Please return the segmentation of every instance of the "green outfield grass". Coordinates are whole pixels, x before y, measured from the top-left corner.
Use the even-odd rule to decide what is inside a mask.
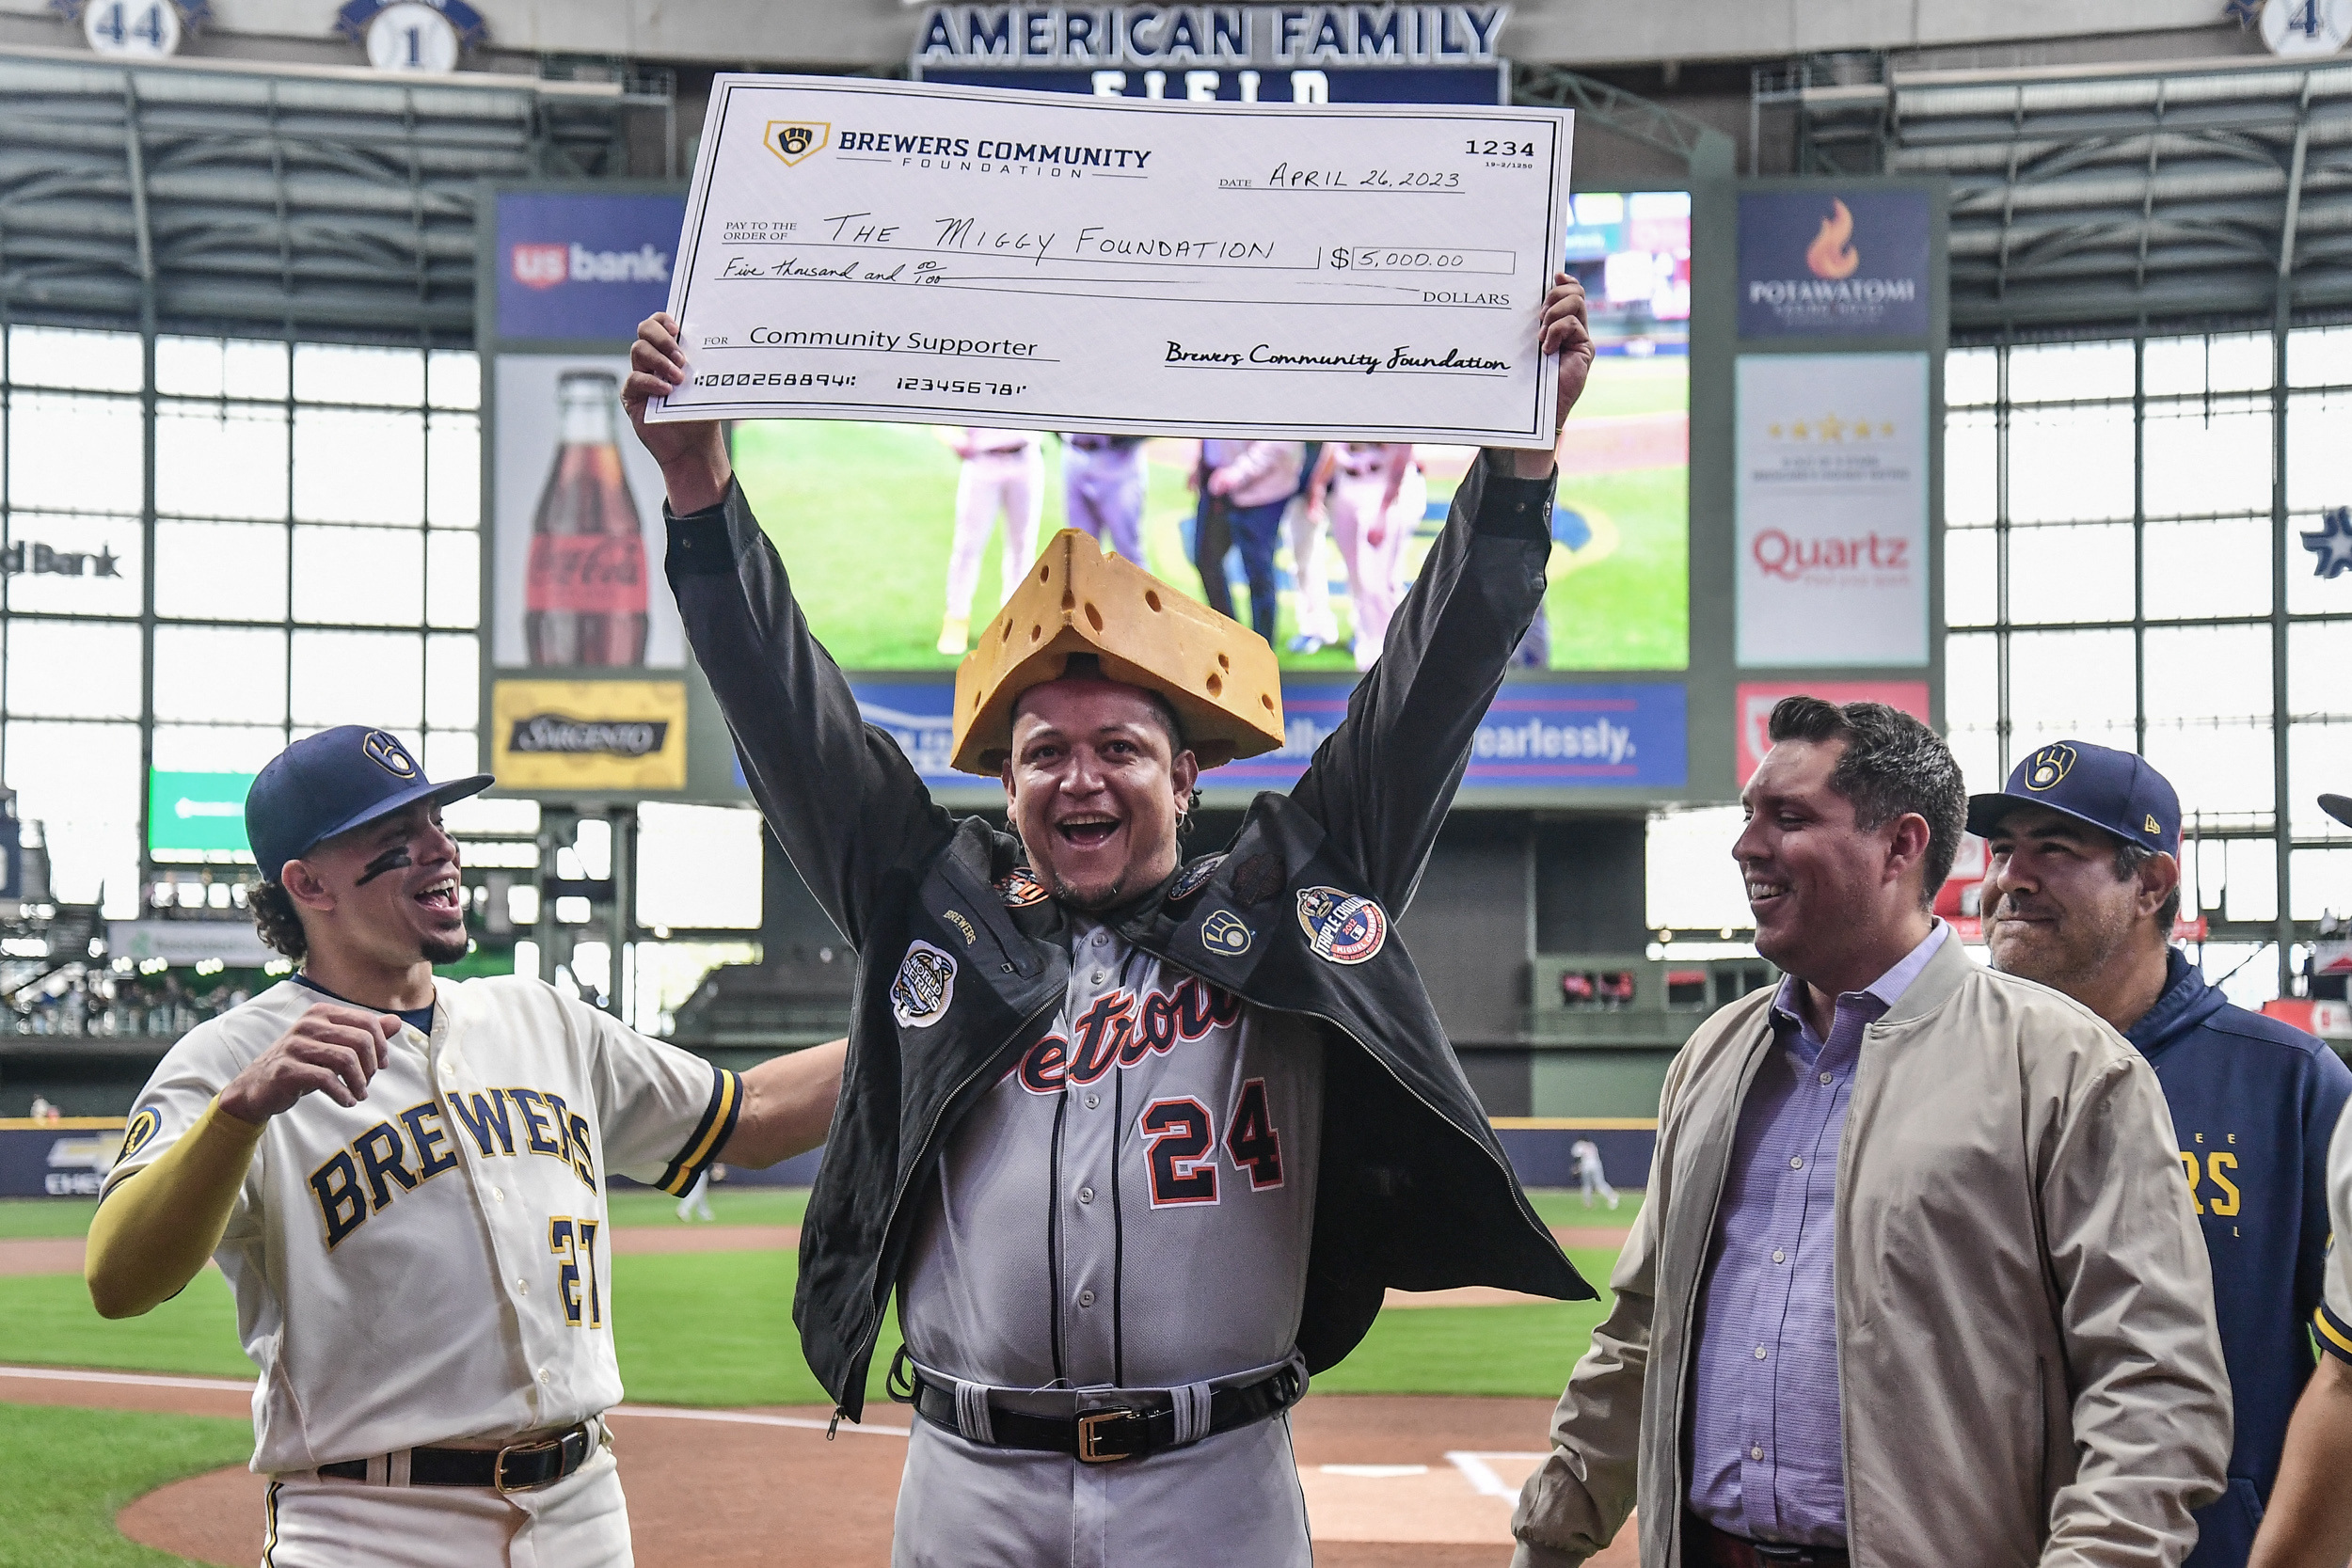
[[[788,1251],[624,1256],[614,1259],[611,1290],[617,1345],[628,1398],[639,1402],[721,1405],[827,1402],[801,1356],[789,1312],[798,1259]],[[1494,1307],[1425,1307],[1384,1312],[1361,1348],[1318,1386],[1354,1392],[1555,1393],[1604,1309],[1600,1302]],[[96,1317],[80,1278],[71,1275],[0,1276],[0,1322],[9,1324],[4,1358],[19,1362],[223,1376],[253,1375],[236,1338],[233,1305],[223,1276],[207,1269],[178,1297],[141,1318],[110,1323]],[[804,1189],[724,1190],[713,1201],[723,1223],[796,1224],[807,1197]],[[1584,1210],[1573,1192],[1539,1191],[1530,1196],[1547,1225],[1630,1225],[1641,1198],[1629,1193],[1618,1211]],[[614,1223],[676,1225],[674,1200],[658,1194],[622,1193],[612,1197]],[[869,1380],[869,1400],[883,1401],[882,1380],[898,1340],[895,1314],[884,1327]],[[1581,1272],[1603,1292],[1614,1253],[1583,1247],[1569,1252]]]
[[[117,1532],[114,1516],[129,1501],[174,1480],[247,1462],[252,1450],[252,1427],[243,1420],[0,1403],[0,1568],[156,1568],[187,1560],[133,1544]]]
[[[1585,513],[1604,513],[1619,535],[1615,550],[1590,565],[1551,575],[1545,605],[1551,626],[1551,667],[1556,670],[1595,671],[1687,668],[1689,661],[1689,545],[1686,520],[1688,474],[1682,467],[1657,467],[1564,480],[1558,493],[1559,503]]]
[[[1599,357],[1572,417],[1582,419],[1687,411],[1689,401],[1689,361],[1686,356],[1661,356],[1646,359],[1613,356]]]
[[[80,1237],[86,1234],[98,1203],[95,1198],[0,1198],[0,1240]]]

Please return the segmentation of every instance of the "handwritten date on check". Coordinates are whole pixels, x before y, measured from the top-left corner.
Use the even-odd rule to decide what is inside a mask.
[[[1054,430],[1549,446],[1557,379],[1537,348],[1541,301],[1565,248],[1572,117],[1561,111],[1419,106],[1205,105],[824,78],[723,74],[714,84],[669,301],[688,352],[690,382],[648,413],[651,419],[860,419]]]

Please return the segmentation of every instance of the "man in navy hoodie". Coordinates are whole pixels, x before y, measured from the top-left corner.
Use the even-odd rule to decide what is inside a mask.
[[[2180,809],[2173,787],[2140,757],[2080,741],[2044,746],[2015,767],[2003,792],[1972,797],[1968,826],[1991,847],[1982,904],[1994,968],[2048,985],[2086,1006],[2126,1037],[2153,1067],[2167,1098],[2212,1263],[2217,1322],[2232,1386],[2236,1418],[2227,1493],[2197,1514],[2201,1537],[2184,1568],[2242,1568],[2277,1473],[2291,1413],[2315,1365],[2310,1324],[2321,1299],[2329,1230],[2325,1182],[2328,1144],[2352,1088],[2352,1072],[2319,1039],[2229,1003],[2169,941],[2180,905]]]

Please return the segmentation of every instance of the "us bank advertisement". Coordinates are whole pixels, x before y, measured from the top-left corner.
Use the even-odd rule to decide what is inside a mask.
[[[1929,662],[1929,363],[1925,354],[1742,356],[1737,363],[1737,662],[1742,667],[1883,666],[1923,665]]]

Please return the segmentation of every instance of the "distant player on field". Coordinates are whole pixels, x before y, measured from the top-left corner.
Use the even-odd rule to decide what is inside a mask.
[[[258,1366],[253,1469],[269,1475],[267,1560],[273,1568],[423,1562],[613,1568],[632,1561],[625,1502],[600,1415],[621,1398],[611,1324],[606,1176],[614,1170],[682,1194],[717,1156],[763,1166],[821,1142],[836,1092],[844,1047],[820,1047],[737,1074],[634,1032],[556,989],[528,976],[437,981],[432,970],[469,950],[457,846],[440,825],[441,805],[489,786],[486,774],[436,785],[387,732],[347,725],[297,740],[260,773],[246,806],[261,877],[253,906],[264,940],[301,964],[294,975],[180,1039],[142,1091],[89,1234],[86,1277],[101,1316],[136,1316],[177,1294],[214,1256],[234,1291],[245,1348]]]
[[[962,461],[958,482],[955,531],[947,570],[946,615],[937,646],[940,653],[960,658],[968,647],[970,620],[982,558],[991,531],[1002,518],[1003,546],[1000,557],[1000,595],[1008,596],[1035,555],[1043,498],[1041,437],[1035,432],[954,426],[941,436]]]

